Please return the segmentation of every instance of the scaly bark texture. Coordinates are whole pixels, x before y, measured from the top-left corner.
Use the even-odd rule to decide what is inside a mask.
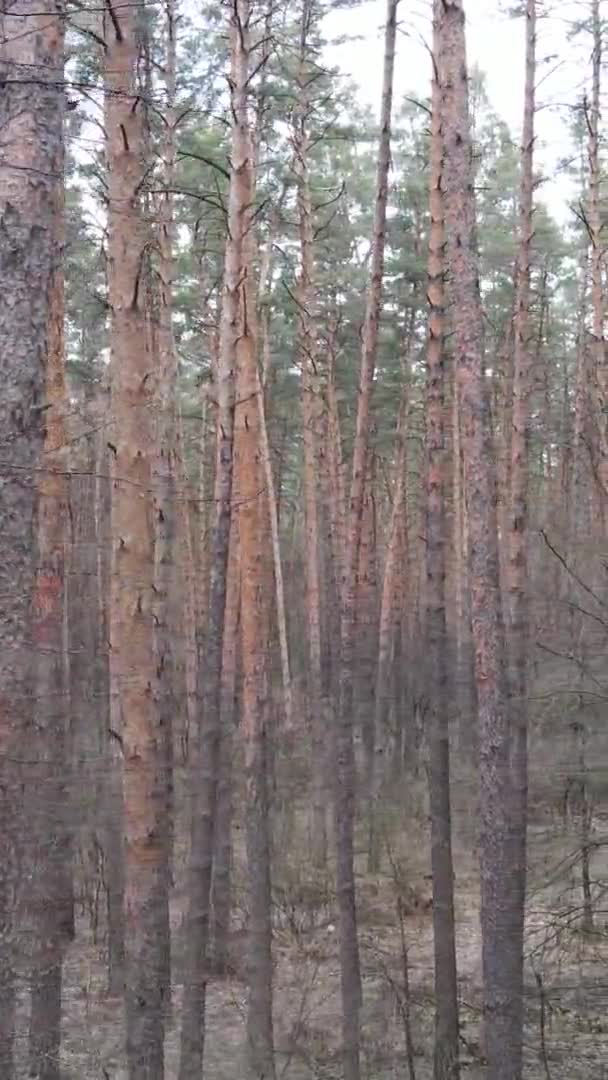
[[[327,466],[332,496],[328,510],[331,541],[331,550],[339,589],[342,588],[344,578],[346,515],[344,464],[343,460],[340,416],[336,380],[336,365],[338,322],[337,318],[332,318],[328,331],[327,370],[326,377],[326,442]]]
[[[47,286],[48,321],[44,367],[44,457],[36,477],[37,515],[37,563],[32,615],[34,714],[30,746],[33,765],[28,800],[29,826],[33,840],[32,876],[28,903],[33,915],[34,953],[32,960],[29,1044],[29,1075],[40,1080],[60,1080],[60,1060],[63,950],[73,935],[73,907],[71,881],[68,798],[70,763],[67,748],[67,695],[65,657],[65,565],[67,508],[64,341],[64,289],[62,261],[64,232],[63,145],[64,92],[62,87],[64,52],[64,21],[58,8],[54,14],[48,61],[52,64],[57,104],[54,135],[55,155],[46,165],[54,174],[53,226],[56,245]]]
[[[443,0],[436,0],[434,8],[432,102],[429,199],[430,219],[427,296],[429,311],[426,361],[427,365],[425,406],[426,432],[426,609],[427,683],[430,711],[430,766],[429,773],[433,899],[435,1018],[434,1080],[457,1080],[459,1069],[458,991],[456,962],[451,822],[448,670],[445,585],[446,575],[446,522],[445,501],[447,482],[444,423],[445,253],[443,175],[444,158],[441,107],[441,84],[443,37]]]
[[[513,803],[509,764],[510,728],[505,637],[501,606],[497,541],[496,490],[489,407],[483,368],[483,319],[479,288],[471,132],[469,115],[464,10],[462,0],[445,0],[441,72],[446,241],[454,348],[461,414],[469,540],[472,633],[475,653],[474,669],[478,704],[480,773],[480,826],[481,909],[485,1039],[489,1075],[494,1080],[520,1080],[522,1051],[520,961],[518,954],[519,894],[512,882]]]
[[[62,553],[57,543],[56,521],[46,522],[49,506],[44,493],[53,486],[55,476],[39,473],[45,447],[53,445],[62,421],[60,376],[62,359],[61,236],[58,221],[62,205],[63,132],[63,9],[59,3],[19,0],[0,16],[0,128],[2,135],[0,158],[0,331],[2,345],[0,365],[4,388],[0,409],[3,468],[0,484],[0,511],[3,523],[3,548],[0,583],[3,600],[0,615],[0,855],[3,868],[0,887],[0,1073],[8,1080],[13,1078],[15,919],[18,888],[15,857],[20,804],[20,782],[14,762],[21,756],[32,720],[45,722],[39,733],[45,756],[40,767],[56,775],[52,740],[57,731],[59,701],[32,701],[32,686],[43,689],[46,628],[55,649],[57,620],[62,604],[63,578]],[[41,1038],[49,1038],[49,1071],[41,1074],[39,1048],[32,1044],[35,1075],[56,1076],[59,1031],[60,967],[55,909],[38,931],[40,988],[46,976],[49,999]],[[48,870],[54,896],[60,879],[61,857]],[[36,1009],[43,1008],[43,996],[34,982]],[[38,550],[39,511],[42,516],[42,548]],[[32,672],[32,645],[40,641],[33,663],[40,673]],[[49,660],[49,677],[61,676]],[[52,416],[44,415],[48,399]]]
[[[203,1063],[205,990],[208,973],[208,945],[218,777],[220,758],[222,702],[222,664],[231,527],[234,459],[235,380],[238,363],[238,345],[247,315],[245,292],[245,238],[249,227],[253,194],[253,163],[247,99],[250,53],[247,29],[249,14],[240,0],[235,0],[230,9],[229,24],[231,56],[232,139],[228,212],[228,236],[226,241],[217,379],[216,455],[207,632],[199,666],[199,690],[203,711],[200,743],[193,754],[191,851],[189,872],[188,925],[189,942],[181,1032],[180,1080],[199,1080]]]
[[[143,105],[138,85],[138,30],[144,7],[137,2],[117,8],[109,5],[106,15],[106,66],[105,70],[108,185],[108,288],[110,311],[111,426],[108,434],[112,458],[112,551],[110,620],[110,672],[113,717],[121,724],[124,819],[127,1060],[130,1080],[162,1080],[164,1073],[164,1023],[167,908],[166,841],[166,772],[160,716],[154,628],[154,536],[152,488],[154,457],[153,395],[154,377],[147,348],[144,277],[148,232],[141,205],[146,166]]]
[[[269,596],[272,590],[272,572],[269,517],[263,465],[258,397],[262,392],[258,371],[252,325],[244,323],[238,351],[238,402],[235,415],[237,445],[241,587],[241,629],[243,680],[241,729],[245,747],[247,882],[249,918],[247,956],[248,1003],[247,1024],[247,1067],[249,1080],[275,1080],[272,1014],[271,899],[269,817],[269,787],[271,740],[269,726],[271,713],[269,667],[271,648]]]
[[[176,84],[176,38],[177,14],[175,0],[165,0],[165,101],[163,139],[161,149],[165,189],[160,195],[158,206],[157,239],[158,252],[157,321],[152,362],[158,366],[156,421],[156,457],[154,462],[155,582],[155,642],[159,696],[159,723],[162,736],[163,769],[165,785],[165,864],[168,896],[172,877],[174,829],[174,717],[183,715],[187,704],[183,664],[180,671],[178,640],[184,641],[184,603],[180,603],[177,552],[178,521],[177,492],[178,419],[177,394],[178,363],[173,330],[174,224],[173,193],[176,155],[175,108]],[[166,950],[165,960],[166,986],[165,1008],[169,1011],[171,1002],[171,949],[169,912],[167,903]]]
[[[335,818],[336,846],[336,872],[339,914],[344,1080],[360,1080],[360,1025],[361,987],[353,857],[355,802],[355,771],[352,718],[357,586],[357,576],[368,450],[370,405],[376,364],[379,323],[381,312],[388,185],[397,11],[398,0],[388,0],[385,39],[384,64],[370,277],[365,314],[349,507],[341,604],[341,661],[338,720],[336,738]]]
[[[298,327],[298,362],[301,373],[301,399],[303,455],[305,603],[307,629],[308,661],[307,681],[310,725],[312,733],[313,759],[312,855],[315,866],[323,868],[327,857],[327,793],[325,759],[326,736],[324,721],[321,657],[322,653],[318,484],[319,468],[319,358],[317,354],[317,335],[314,316],[314,238],[313,213],[309,176],[310,139],[308,130],[311,112],[310,88],[314,82],[314,68],[310,41],[314,12],[312,0],[304,0],[302,7],[298,68],[296,83],[297,98],[294,116],[292,140],[294,152],[293,170],[296,180],[300,251],[300,264],[296,291]]]
[[[97,431],[95,465],[95,534],[97,542],[97,558],[98,634],[96,651],[99,663],[97,688],[102,728],[101,791],[102,803],[100,837],[103,879],[106,895],[107,916],[108,988],[111,995],[123,995],[125,982],[125,932],[123,822],[123,797],[121,743],[121,712],[118,697],[110,693],[110,658],[109,654],[110,628],[111,556],[112,548],[111,525],[111,451],[108,445],[108,432],[110,420],[109,385],[103,390],[97,416]]]
[[[355,675],[354,691],[363,751],[364,783],[364,797],[369,801],[372,790],[376,747],[374,697],[379,618],[377,554],[376,471],[375,456],[370,450],[365,489],[357,577]]]
[[[604,299],[603,290],[604,254],[603,225],[600,198],[601,169],[600,158],[601,88],[601,75],[603,50],[600,0],[591,0],[591,27],[593,43],[591,100],[585,109],[588,137],[589,199],[587,227],[591,246],[590,265],[593,349],[594,368],[592,378],[593,393],[596,400],[595,416],[599,436],[597,472],[601,488],[601,502],[603,514],[608,496],[608,365],[606,357]]]
[[[245,754],[245,797],[248,927],[247,956],[248,1007],[247,1012],[247,1075],[250,1080],[275,1080],[272,1004],[272,951],[270,842],[269,823],[269,778],[271,774],[271,690],[270,686],[272,565],[272,550],[268,492],[266,488],[263,441],[264,403],[257,358],[254,253],[255,174],[246,103],[251,47],[251,11],[248,0],[235,0],[235,28],[243,55],[243,113],[245,140],[240,204],[243,212],[243,250],[237,348],[237,396],[235,412],[235,428],[241,588],[241,637],[243,682],[241,728]]]
[[[513,883],[518,892],[518,935],[511,945],[521,969],[517,973],[516,1007],[520,1009],[519,1026],[523,1026],[523,962],[527,859],[526,854],[528,771],[527,733],[528,729],[528,664],[530,640],[528,589],[529,451],[530,404],[533,357],[531,346],[530,318],[531,260],[534,226],[533,222],[536,50],[536,0],[526,0],[526,68],[519,204],[519,227],[515,303],[513,393],[511,413],[510,496],[508,522],[508,561],[509,631],[511,712],[512,719],[511,778],[513,785],[513,807],[516,817],[514,824]]]

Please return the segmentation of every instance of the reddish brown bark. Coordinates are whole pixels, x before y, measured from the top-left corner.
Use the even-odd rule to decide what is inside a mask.
[[[127,1056],[130,1080],[162,1080],[164,1073],[164,1015],[168,906],[166,862],[166,767],[160,723],[154,633],[154,534],[151,496],[154,454],[153,393],[146,329],[144,266],[148,234],[141,204],[145,172],[145,124],[138,78],[140,4],[134,4],[115,10],[106,23],[106,118],[108,173],[108,287],[111,316],[111,353],[112,553],[110,617],[110,668],[113,715],[121,726],[124,804]]]
[[[0,853],[2,868],[0,889],[0,1073],[9,1080],[14,1077],[14,968],[25,944],[15,939],[15,904],[19,898],[17,847],[27,852],[27,834],[21,835],[19,819],[25,812],[21,792],[31,777],[18,775],[15,762],[22,758],[35,713],[45,726],[40,732],[46,768],[54,775],[52,738],[57,732],[57,716],[45,716],[32,698],[43,691],[44,674],[32,670],[32,633],[45,637],[45,614],[50,601],[48,633],[54,638],[61,601],[63,570],[52,534],[40,562],[37,551],[38,509],[37,471],[43,463],[44,446],[62,416],[51,380],[57,376],[61,359],[61,236],[57,228],[61,213],[63,158],[63,8],[53,3],[35,4],[21,0],[2,13],[0,39],[0,125],[4,150],[0,159],[0,302],[1,370],[4,390],[0,407],[3,466],[0,507],[4,527],[0,582],[3,599],[0,614]],[[52,1069],[57,1070],[59,967],[54,955],[49,966],[53,985],[45,1030],[53,1032]],[[55,952],[55,931],[40,925],[39,943]],[[50,388],[51,418],[47,417],[43,406]],[[49,679],[60,678],[49,656]],[[37,1009],[44,1007],[43,994],[35,992]],[[49,513],[42,491],[40,514]],[[37,572],[38,601],[32,605]],[[54,709],[47,699],[43,707]]]
[[[65,656],[65,561],[67,512],[64,341],[64,296],[62,259],[64,238],[63,145],[64,93],[62,87],[64,54],[64,24],[59,12],[49,10],[43,33],[48,52],[49,77],[56,79],[54,128],[50,142],[55,155],[38,163],[54,175],[50,221],[54,246],[46,290],[47,314],[46,347],[42,358],[44,385],[44,456],[36,478],[37,562],[31,613],[34,706],[31,757],[36,763],[31,772],[28,799],[28,827],[33,843],[31,880],[27,903],[33,916],[34,945],[32,958],[29,1044],[30,1074],[41,1080],[60,1080],[60,1062],[63,951],[73,935],[73,909],[71,885],[68,803],[70,761],[67,751],[66,728],[67,694]]]

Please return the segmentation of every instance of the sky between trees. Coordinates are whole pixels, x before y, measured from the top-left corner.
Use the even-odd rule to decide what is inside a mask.
[[[585,37],[570,39],[573,23],[585,14],[580,0],[566,2],[546,3],[539,21],[539,55],[537,130],[537,156],[539,168],[547,178],[542,187],[542,198],[559,221],[566,224],[570,218],[569,204],[573,196],[573,182],[560,166],[573,152],[569,131],[572,104],[580,99],[589,60],[589,44]],[[524,20],[511,14],[518,11],[518,5],[500,0],[469,0],[467,7],[467,42],[469,64],[484,71],[488,95],[493,106],[516,136],[520,131],[523,106],[524,67]],[[361,100],[376,112],[382,76],[381,46],[384,18],[384,0],[366,0],[352,11],[334,10],[326,17],[327,36],[335,43],[327,50],[329,60],[337,65],[359,85]],[[401,4],[395,76],[396,101],[406,94],[426,96],[428,79],[431,5],[424,0]]]

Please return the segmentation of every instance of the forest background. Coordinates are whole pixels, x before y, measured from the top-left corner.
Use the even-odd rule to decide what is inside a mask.
[[[94,3],[16,0],[0,16],[0,333],[3,561],[0,570],[0,845],[0,1073],[3,1078],[128,1077],[133,1080],[307,1077],[456,1079],[465,1069],[491,1080],[604,1076],[606,1053],[606,603],[608,396],[603,98],[605,27],[601,0],[551,6],[530,0],[505,12],[471,1],[466,31],[462,0],[425,5],[230,1],[193,8],[173,0]]]

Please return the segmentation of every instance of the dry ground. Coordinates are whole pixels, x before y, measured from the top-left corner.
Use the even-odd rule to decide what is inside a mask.
[[[563,829],[547,811],[530,824],[530,895],[527,930],[527,990],[526,1077],[547,1080],[599,1080],[608,1076],[608,906],[602,902],[602,881],[608,882],[608,846],[597,823],[593,864],[598,913],[596,933],[584,938],[579,929],[580,893],[576,828]],[[431,1077],[433,1017],[431,920],[424,813],[419,813],[413,827],[411,820],[377,878],[369,879],[360,855],[360,930],[364,984],[364,1076],[369,1080],[391,1080],[408,1076],[404,1037],[403,955],[395,895],[400,889],[406,912],[403,925],[408,952],[411,1020],[416,1080]],[[275,1029],[279,1077],[294,1080],[339,1080],[339,978],[335,911],[328,883],[308,877],[304,862],[290,866],[281,858],[275,909]],[[120,1002],[106,995],[102,950],[93,944],[84,919],[67,958],[63,1052],[64,1080],[126,1080],[122,1050],[123,1028]],[[458,958],[461,1003],[463,1075],[475,1080],[484,1074],[479,1048],[480,952],[475,844],[470,832],[472,792],[456,785],[455,836],[457,876]],[[206,1080],[240,1080],[244,1077],[243,1048],[246,996],[238,962],[243,936],[237,924],[234,943],[235,971],[231,977],[212,981],[208,996]],[[173,1018],[167,1036],[167,1080],[177,1077],[180,986],[175,986]],[[177,886],[172,912],[176,943],[174,960],[178,976],[183,943],[180,932],[183,891]],[[27,1026],[23,1001],[19,1027],[23,1037]]]

